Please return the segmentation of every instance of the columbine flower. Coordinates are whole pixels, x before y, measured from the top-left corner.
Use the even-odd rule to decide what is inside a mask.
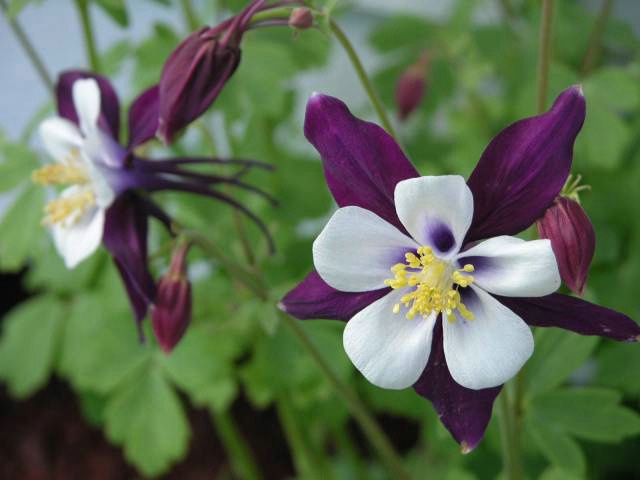
[[[254,165],[266,167],[258,162],[193,158],[173,158],[161,160],[148,160],[135,155],[134,149],[154,136],[158,123],[158,89],[154,87],[144,92],[133,103],[129,113],[129,141],[126,148],[118,143],[119,121],[119,108],[117,96],[106,78],[82,72],[68,72],[61,75],[57,85],[58,116],[43,121],[40,131],[45,147],[56,162],[34,171],[33,180],[44,185],[67,185],[60,195],[46,206],[44,223],[52,228],[55,244],[67,267],[72,268],[92,254],[103,243],[112,256],[122,277],[139,325],[155,298],[156,287],[147,265],[147,234],[149,217],[155,217],[170,228],[171,219],[147,194],[169,190],[198,194],[225,202],[249,215],[268,236],[266,229],[260,220],[230,197],[212,188],[217,184],[224,183],[266,195],[235,177],[229,178],[187,170],[184,165],[231,163],[239,164],[246,168]]]
[[[559,285],[558,269],[548,240],[526,242],[513,237],[540,218],[559,193],[571,168],[573,142],[584,121],[585,103],[579,86],[564,90],[548,113],[516,122],[497,135],[488,146],[466,184],[457,176],[421,177],[391,137],[378,126],[353,117],[343,102],[320,94],[309,99],[304,133],[322,156],[327,183],[340,208],[313,245],[316,270],[283,298],[280,307],[298,318],[327,318],[348,320],[344,333],[344,348],[360,371],[373,382],[390,389],[410,386],[433,403],[441,419],[466,452],[474,448],[482,438],[502,383],[513,376],[530,355],[533,345],[528,325],[561,327],[588,335],[599,335],[619,340],[639,340],[640,326],[623,314],[568,296],[552,293]]]
[[[567,191],[562,193],[546,211],[543,217],[536,222],[539,236],[550,240],[557,260],[561,277],[564,283],[576,294],[582,295],[585,288],[589,270],[595,251],[595,233],[592,225],[586,213],[579,203],[578,190],[586,187],[578,187],[580,176],[571,184],[571,176],[569,176]]]
[[[429,54],[425,52],[416,62],[408,67],[400,76],[397,83],[395,93],[396,104],[398,108],[398,118],[403,121],[407,119],[420,105],[424,97],[427,86],[427,77],[429,65]]]

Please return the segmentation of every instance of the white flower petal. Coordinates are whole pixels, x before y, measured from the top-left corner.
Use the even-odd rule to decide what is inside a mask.
[[[105,213],[104,209],[96,207],[92,207],[85,212],[76,222],[68,222],[65,224],[54,224],[52,228],[53,237],[56,248],[62,257],[67,268],[72,269],[89,256],[98,248],[102,240],[104,227]],[[72,195],[79,192],[81,187],[74,186],[68,188],[63,192],[63,196]]]
[[[529,327],[522,319],[482,289],[472,286],[473,292],[465,297],[466,305],[474,316],[474,320],[466,320],[457,314],[455,322],[450,322],[447,318],[443,318],[443,337],[445,358],[451,375],[456,382],[464,387],[476,390],[497,386],[503,384],[515,375],[532,354],[534,346],[533,336]]]
[[[76,80],[73,84],[72,91],[73,101],[78,117],[81,130],[86,136],[97,129],[101,105],[100,91],[97,83],[95,79],[88,78]]]
[[[72,150],[77,150],[81,148],[83,144],[83,139],[80,132],[75,124],[66,119],[59,117],[52,117],[44,120],[40,125],[39,132],[44,145],[50,156],[58,162],[62,162],[70,160]]]
[[[417,244],[393,226],[372,212],[356,206],[349,206],[337,210],[313,244],[313,257],[315,267],[322,279],[335,289],[347,292],[361,292],[383,288],[385,279],[393,278],[390,268],[395,264],[404,261],[404,254],[417,248]]]
[[[473,274],[476,285],[487,291],[498,295],[514,297],[536,297],[548,295],[556,291],[560,286],[561,280],[556,259],[549,240],[543,240],[525,241],[516,237],[502,236],[487,240],[458,255],[460,264],[471,263],[477,268]],[[470,257],[470,263],[464,260]]]
[[[346,353],[359,371],[373,384],[383,388],[394,389],[401,389],[409,387],[417,381],[427,364],[431,349],[432,335],[436,314],[432,315],[426,320],[419,316],[409,321],[405,316],[407,310],[403,307],[399,313],[394,314],[392,309],[406,291],[400,290],[393,291],[356,314],[346,325],[343,336],[343,343]]]
[[[427,176],[405,180],[398,183],[395,189],[395,204],[398,217],[412,237],[423,245],[427,245],[433,248],[440,257],[449,258],[458,252],[471,223],[473,215],[473,195],[461,176],[451,176]]]

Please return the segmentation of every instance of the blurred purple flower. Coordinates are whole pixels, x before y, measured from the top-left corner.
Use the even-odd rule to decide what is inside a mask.
[[[314,95],[308,102],[305,124],[305,135],[321,154],[327,183],[340,209],[338,213],[356,208],[376,221],[395,227],[394,238],[409,236],[431,238],[432,252],[417,249],[405,258],[405,247],[390,253],[380,248],[381,232],[370,237],[371,244],[359,242],[360,253],[319,273],[313,271],[279,303],[284,311],[300,319],[325,318],[351,321],[368,315],[371,320],[361,331],[378,332],[389,325],[374,319],[385,317],[388,324],[398,324],[393,311],[400,311],[407,298],[389,303],[404,278],[400,270],[416,273],[421,257],[437,252],[436,259],[459,250],[459,269],[468,263],[475,267],[475,277],[490,294],[459,284],[457,291],[465,301],[467,290],[473,292],[471,310],[483,313],[476,320],[456,319],[459,325],[448,326],[439,314],[431,330],[409,321],[423,334],[400,342],[401,330],[351,343],[350,326],[345,329],[345,347],[357,356],[376,342],[380,358],[406,358],[406,350],[423,341],[427,334],[432,335],[429,355],[417,355],[423,368],[412,387],[432,402],[445,426],[466,452],[474,449],[481,440],[490,419],[493,403],[502,386],[461,373],[484,369],[487,373],[501,358],[485,353],[482,338],[495,347],[497,337],[482,302],[494,310],[532,326],[560,327],[586,335],[597,335],[623,341],[639,341],[640,326],[623,314],[571,297],[539,289],[528,294],[515,288],[520,280],[536,281],[524,275],[493,276],[506,262],[478,251],[489,242],[523,242],[506,238],[526,229],[542,216],[560,193],[571,168],[574,141],[583,124],[585,113],[585,101],[580,87],[571,87],[560,94],[549,112],[516,122],[499,133],[488,145],[466,184],[473,203],[466,229],[455,223],[451,200],[444,194],[427,202],[418,202],[420,208],[409,209],[395,197],[407,186],[440,177],[420,177],[391,136],[375,124],[356,119],[341,101],[324,95]],[[372,258],[385,252],[389,253],[386,266],[401,276],[386,282],[381,275],[373,279]],[[337,280],[344,272],[365,275],[366,284],[353,289]],[[405,377],[401,387],[410,380],[401,362],[389,362],[389,366]],[[375,356],[369,358],[372,364],[357,365],[363,371],[379,367]],[[473,388],[465,388],[452,377],[452,364],[459,380]],[[451,348],[455,340],[469,348]],[[558,287],[558,277],[548,285]],[[529,263],[538,269],[533,255]],[[322,244],[318,239],[313,249],[319,249]],[[397,263],[405,260],[410,264],[406,267]],[[322,252],[314,251],[315,261]],[[425,189],[428,197],[434,189]],[[345,253],[334,251],[335,256]]]
[[[398,118],[402,121],[406,120],[420,105],[424,97],[427,86],[427,80],[429,60],[429,53],[424,53],[417,62],[411,65],[402,73],[397,82],[395,94],[396,103],[398,110]]]
[[[267,164],[245,160],[223,160],[204,158],[173,158],[150,161],[137,155],[134,149],[154,137],[158,122],[158,89],[154,86],[135,99],[129,111],[129,140],[126,148],[119,143],[119,107],[117,95],[106,78],[86,72],[71,71],[61,74],[56,88],[59,116],[46,119],[39,128],[46,148],[57,163],[47,165],[34,172],[33,180],[43,185],[68,185],[59,197],[47,205],[45,223],[51,227],[55,243],[68,268],[72,268],[92,254],[102,243],[112,256],[125,284],[138,327],[156,298],[156,286],[147,265],[147,243],[148,219],[153,216],[171,230],[172,219],[151,198],[149,194],[162,191],[175,191],[196,194],[225,202],[250,217],[266,235],[272,248],[271,239],[265,226],[253,213],[231,197],[213,188],[217,185],[224,184],[257,193],[272,201],[266,193],[242,181],[236,176],[227,177],[192,171],[184,167],[194,164],[234,164],[246,169],[253,166],[270,168]]]

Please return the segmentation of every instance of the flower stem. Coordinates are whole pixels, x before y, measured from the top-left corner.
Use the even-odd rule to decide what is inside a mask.
[[[537,104],[536,109],[537,113],[545,112],[548,92],[549,74],[551,51],[551,37],[553,20],[554,6],[554,0],[543,0],[542,9],[542,16],[539,34],[539,47],[537,87]]]
[[[378,453],[395,479],[410,479],[409,475],[405,469],[400,458],[375,420],[353,390],[339,379],[308,336],[296,320],[283,312],[279,311],[280,318],[293,332],[321,370],[325,377],[330,383],[335,391],[346,404],[363,431],[366,437]]]
[[[96,47],[92,23],[89,11],[89,7],[88,0],[75,0],[77,10],[80,17],[84,38],[86,53],[90,68],[95,73],[100,73],[101,70],[99,58]]]
[[[233,471],[237,477],[246,480],[260,480],[263,478],[251,453],[229,412],[220,413],[212,410],[211,415],[217,433],[230,459]]]
[[[354,67],[359,78],[373,106],[376,111],[383,126],[387,132],[397,139],[397,136],[384,108],[373,86],[371,81],[366,72],[358,55],[353,46],[343,31],[333,19],[330,19],[329,24],[334,35],[345,51]]]
[[[580,74],[584,77],[593,69],[600,53],[602,36],[606,23],[611,13],[613,5],[613,0],[603,0],[601,8],[597,17],[590,35],[588,45],[581,69]]]
[[[54,83],[43,62],[34,47],[28,36],[21,26],[16,18],[11,18],[8,14],[8,5],[6,0],[0,0],[0,6],[14,35],[22,47],[44,85],[51,95],[54,95]]]
[[[522,477],[522,467],[520,462],[519,441],[519,434],[516,419],[512,408],[512,404],[510,404],[507,390],[504,388],[499,397],[499,409],[498,414],[502,453],[504,465],[504,472],[506,480],[520,480]]]
[[[197,19],[194,8],[190,0],[181,0],[180,2],[182,10],[183,17],[186,25],[189,31],[192,32],[198,29],[200,23]]]

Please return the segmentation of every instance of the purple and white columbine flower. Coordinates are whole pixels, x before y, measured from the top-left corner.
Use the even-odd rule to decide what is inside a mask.
[[[119,143],[119,103],[116,93],[106,78],[85,72],[71,71],[61,75],[56,87],[59,116],[47,119],[41,124],[40,131],[45,147],[56,162],[34,171],[33,180],[43,185],[67,185],[58,197],[47,204],[44,223],[51,227],[56,247],[69,268],[73,268],[93,253],[102,243],[111,254],[121,275],[139,326],[156,297],[156,286],[147,265],[147,238],[149,217],[156,217],[171,231],[171,218],[150,198],[149,193],[169,190],[196,194],[225,202],[249,216],[271,240],[263,223],[252,213],[231,197],[213,188],[217,184],[227,184],[271,198],[263,192],[241,181],[238,175],[227,177],[192,171],[183,167],[194,164],[237,164],[245,170],[254,166],[271,168],[267,165],[246,160],[222,160],[203,158],[172,158],[160,160],[147,160],[136,154],[135,149],[155,136],[159,121],[158,87],[152,87],[135,99],[129,111],[129,140],[126,148]]]
[[[410,386],[433,403],[442,421],[466,452],[475,448],[484,435],[500,385],[515,374],[531,354],[534,343],[528,326],[551,326],[630,342],[640,339],[640,327],[627,316],[573,297],[554,293],[560,284],[558,267],[548,239],[528,242],[513,237],[542,217],[562,189],[571,168],[573,144],[585,118],[585,101],[580,87],[571,87],[560,94],[549,112],[513,123],[491,141],[466,184],[460,176],[421,177],[389,134],[375,124],[356,119],[339,99],[315,94],[308,102],[304,134],[321,154],[327,183],[340,208],[314,243],[313,256],[316,269],[282,299],[281,308],[299,319],[323,318],[349,320],[344,331],[344,346],[353,363],[371,382],[386,388],[404,388]]]

